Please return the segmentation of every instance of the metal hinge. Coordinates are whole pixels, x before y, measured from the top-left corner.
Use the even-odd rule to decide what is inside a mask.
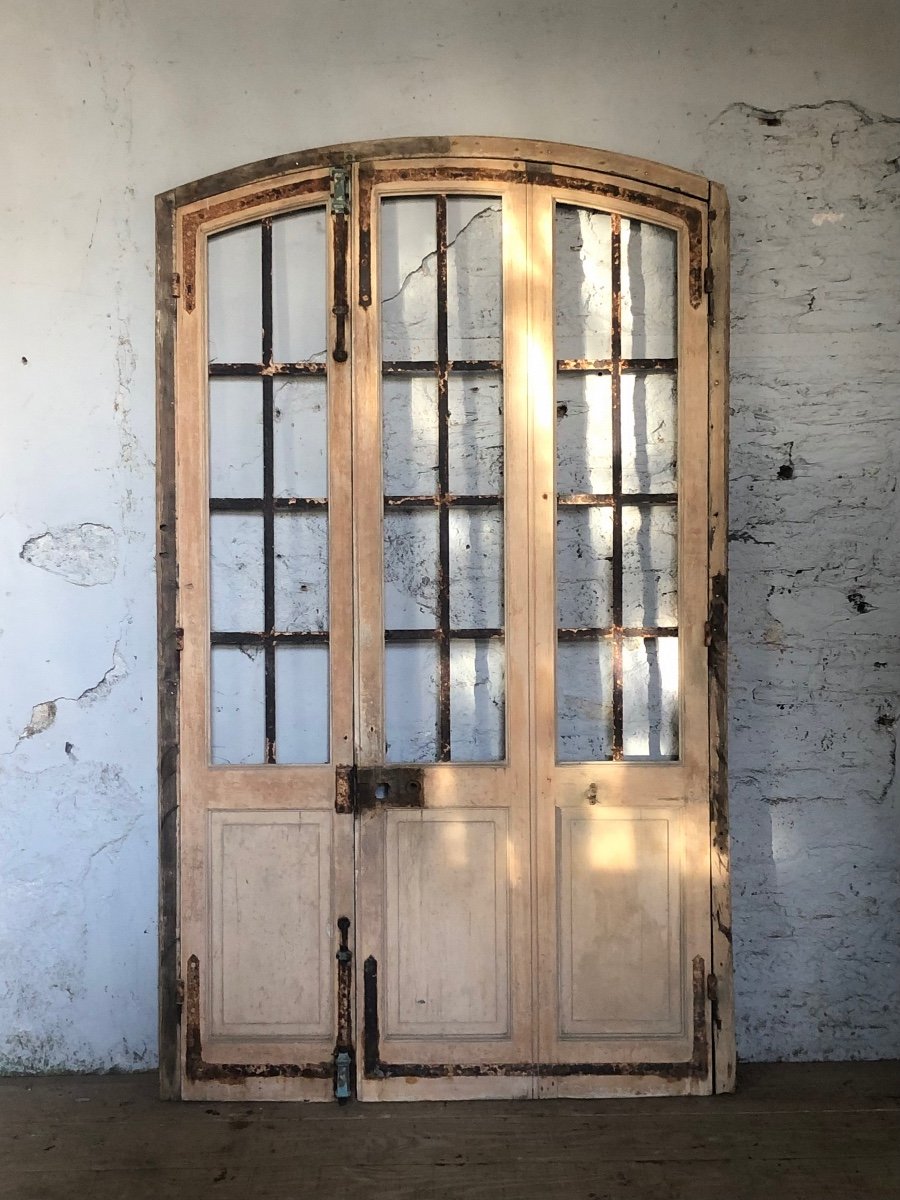
[[[174,298],[181,298],[181,278],[179,272],[173,272],[171,279],[171,296]]]
[[[184,646],[184,638],[185,632],[182,627],[179,627],[174,630],[175,636],[176,649],[179,653],[183,652]]]
[[[179,976],[176,981],[176,1019],[179,1024],[181,1023],[182,1013],[184,1004],[185,990],[184,979]]]
[[[708,321],[711,326],[715,326],[714,293],[715,280],[713,268],[711,266],[707,266],[704,271],[703,278],[703,289],[708,298]]]
[[[350,211],[350,200],[349,171],[342,167],[336,167],[331,169],[331,210],[333,215],[347,215]]]

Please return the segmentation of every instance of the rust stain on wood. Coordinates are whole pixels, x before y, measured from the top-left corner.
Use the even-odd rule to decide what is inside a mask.
[[[712,577],[708,629],[708,660],[714,706],[721,735],[715,748],[711,768],[711,815],[715,831],[714,838],[715,849],[724,856],[728,853],[727,770],[727,746],[725,738],[726,717],[727,646],[728,588],[727,575],[719,573]]]
[[[497,167],[480,168],[471,166],[403,167],[367,172],[378,183],[413,181],[448,183],[459,181],[475,181],[505,183],[527,183],[562,188],[610,199],[617,199],[667,213],[685,224],[689,242],[689,269],[688,290],[692,307],[699,307],[703,299],[703,221],[701,208],[684,203],[672,197],[649,195],[635,188],[600,180],[595,180],[559,174],[548,164],[539,164],[540,170],[527,163],[520,167],[508,169]]]
[[[705,1079],[709,1072],[709,1040],[707,1026],[708,981],[703,956],[696,956],[692,962],[692,1053],[690,1059],[680,1062],[610,1062],[550,1063],[521,1062],[464,1064],[456,1063],[392,1063],[381,1060],[378,1009],[377,960],[370,955],[364,963],[364,1074],[367,1079],[401,1078],[411,1082],[416,1079],[468,1078],[515,1076],[535,1076],[544,1078],[586,1076],[654,1077],[668,1080]]]
[[[194,954],[188,959],[185,986],[185,1075],[193,1082],[214,1082],[238,1085],[251,1078],[295,1078],[328,1079],[334,1075],[334,1064],[332,1060],[319,1063],[215,1063],[204,1060],[200,1024],[200,970],[198,957]]]
[[[233,214],[238,214],[262,205],[321,192],[328,193],[330,180],[324,176],[266,188],[247,196],[225,200],[185,215],[183,226],[183,273],[182,299],[187,312],[193,311],[196,304],[196,258],[198,229],[205,222]]]

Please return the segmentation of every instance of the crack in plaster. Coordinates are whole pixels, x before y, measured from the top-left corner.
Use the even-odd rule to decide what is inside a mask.
[[[437,256],[437,251],[432,251],[427,254],[415,268],[408,272],[395,293],[383,299],[381,304],[385,305],[400,297],[413,278],[424,271],[430,260],[435,260]],[[473,225],[489,213],[500,211],[496,205],[489,205],[472,216],[458,232],[454,238],[447,243],[447,253]]]
[[[98,682],[88,687],[75,697],[59,696],[33,705],[31,717],[11,750],[4,752],[3,757],[11,756],[24,741],[47,731],[54,723],[58,714],[58,705],[63,702],[88,705],[108,695],[113,685],[127,674],[124,668],[124,660],[119,651],[120,639],[117,639],[113,648],[113,661]],[[71,743],[66,742],[66,753],[70,758],[74,758],[70,751],[74,748]]]
[[[744,101],[734,101],[721,110],[709,123],[710,128],[732,111],[742,111],[759,119],[764,123],[776,125],[789,113],[807,111],[818,111],[833,107],[845,107],[855,112],[864,125],[872,125],[877,123],[900,124],[900,117],[870,110],[856,102],[848,99],[831,99],[816,103],[789,105],[781,109],[768,110]]]

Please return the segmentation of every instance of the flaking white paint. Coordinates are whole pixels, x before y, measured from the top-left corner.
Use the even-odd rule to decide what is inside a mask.
[[[10,1070],[129,1069],[155,1061],[155,664],[153,561],[153,194],[181,182],[268,155],[342,140],[421,133],[479,133],[550,138],[649,156],[723,180],[732,196],[734,239],[732,796],[739,1050],[746,1058],[884,1056],[899,1053],[896,729],[900,664],[897,587],[898,338],[900,98],[895,58],[900,12],[892,2],[695,0],[638,5],[552,0],[339,2],[50,0],[29,7],[3,0],[4,36],[0,44],[0,119],[7,156],[1,208],[6,312],[0,331],[4,423],[0,515],[2,702],[0,709],[0,855],[0,1065]],[[32,539],[91,526],[110,529],[109,545],[81,544],[77,579],[39,569],[21,554]]]

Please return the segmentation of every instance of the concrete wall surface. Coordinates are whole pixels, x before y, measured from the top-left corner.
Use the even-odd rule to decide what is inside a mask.
[[[156,985],[153,195],[177,184],[268,155],[347,140],[419,134],[481,133],[567,141],[653,158],[724,181],[733,207],[732,569],[731,776],[739,1053],[747,1059],[885,1057],[900,1054],[897,722],[900,717],[900,497],[900,71],[900,7],[891,0],[671,0],[443,0],[33,0],[0,0],[0,133],[6,161],[0,207],[2,459],[0,513],[0,1071],[142,1069],[155,1063]]]

